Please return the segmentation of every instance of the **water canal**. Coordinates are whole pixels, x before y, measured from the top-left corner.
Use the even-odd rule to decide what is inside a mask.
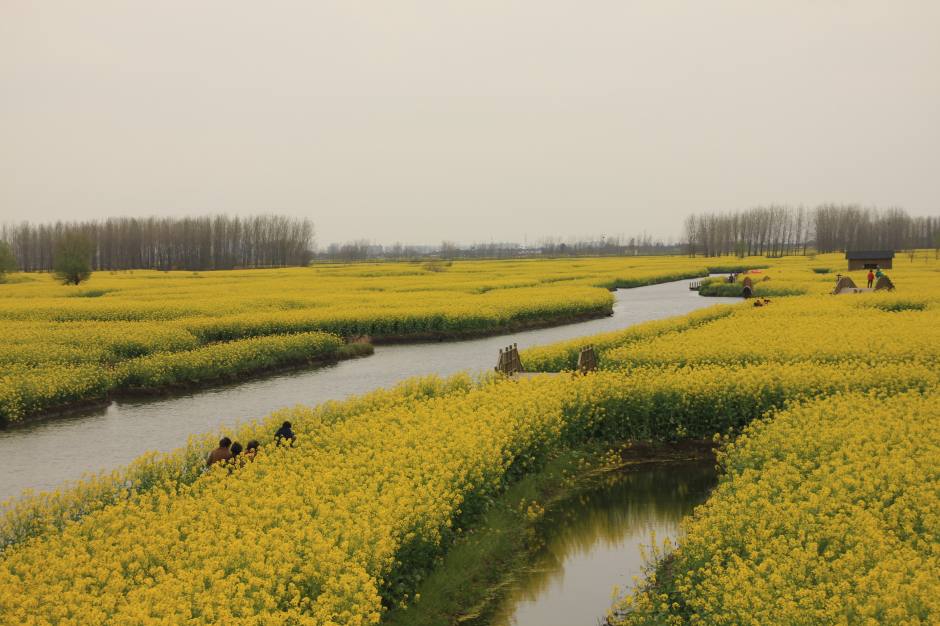
[[[496,626],[595,626],[602,624],[612,604],[612,592],[615,586],[623,594],[633,588],[633,577],[643,578],[645,561],[643,550],[655,541],[661,547],[664,539],[677,537],[680,520],[706,498],[716,480],[714,460],[663,463],[608,475],[607,480],[550,512],[543,523],[545,544],[530,568],[517,578],[492,623]]]
[[[434,374],[445,376],[464,370],[477,371],[493,368],[498,349],[513,341],[523,348],[619,329],[641,322],[680,315],[714,304],[736,302],[738,298],[703,298],[688,289],[687,280],[616,291],[613,315],[596,320],[479,339],[376,347],[374,355],[321,368],[296,370],[174,396],[112,401],[108,406],[45,420],[29,421],[0,430],[0,501],[19,495],[24,489],[49,490],[86,473],[116,469],[150,450],[168,451],[183,445],[190,434],[218,431],[221,427],[265,416],[278,408],[300,404],[315,404],[389,386],[412,376]]]

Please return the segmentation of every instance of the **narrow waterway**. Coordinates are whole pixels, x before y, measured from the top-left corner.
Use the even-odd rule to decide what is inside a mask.
[[[49,490],[86,473],[119,468],[149,450],[168,451],[183,445],[190,434],[217,431],[220,427],[265,416],[276,409],[299,404],[312,405],[389,386],[412,376],[434,374],[445,376],[464,370],[479,371],[494,367],[498,349],[514,341],[522,348],[628,327],[636,323],[683,314],[716,304],[738,302],[738,298],[703,298],[688,289],[688,280],[615,291],[614,315],[597,320],[480,339],[377,347],[374,355],[321,368],[297,370],[174,396],[114,401],[106,407],[45,420],[17,424],[0,431],[0,502],[20,494],[24,489]]]
[[[603,623],[613,602],[612,591],[617,586],[621,596],[633,588],[633,577],[643,578],[645,562],[644,551],[652,545],[653,535],[660,548],[664,539],[677,537],[680,520],[705,499],[715,483],[716,478],[713,460],[671,463],[610,475],[609,481],[573,499],[543,521],[546,531],[545,544],[530,569],[517,580],[493,622],[493,626],[596,626]]]

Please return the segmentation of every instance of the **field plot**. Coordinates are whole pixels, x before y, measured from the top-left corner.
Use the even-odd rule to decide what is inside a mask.
[[[197,384],[291,364],[334,359],[368,351],[365,343],[346,344],[350,338],[363,336],[384,341],[459,337],[602,316],[610,312],[612,299],[606,288],[647,284],[706,274],[705,262],[680,258],[554,260],[550,261],[364,264],[252,271],[96,273],[88,283],[78,287],[59,285],[49,275],[21,274],[0,288],[0,424],[42,411],[101,398],[114,391],[134,389],[150,390]]]
[[[653,587],[626,599],[618,609],[624,624],[713,624],[772,623],[930,624],[940,615],[940,564],[937,553],[940,464],[940,396],[907,392],[890,398],[884,394],[848,394],[801,404],[751,425],[722,455],[723,478],[715,493],[687,524],[687,533]]]
[[[762,274],[806,292],[758,307],[749,302],[522,353],[528,367],[567,369],[580,344],[597,345],[602,369],[598,373],[513,380],[423,379],[347,401],[278,412],[263,423],[245,425],[236,437],[262,441],[260,456],[242,467],[201,472],[211,436],[192,439],[187,447],[165,457],[148,456],[127,469],[61,492],[24,499],[9,508],[0,523],[0,615],[11,623],[218,623],[377,624],[390,607],[413,604],[420,582],[432,574],[442,554],[468,531],[493,499],[520,477],[533,474],[560,452],[587,443],[617,446],[625,441],[700,438],[722,433],[730,442],[721,459],[726,471],[714,496],[691,518],[687,536],[651,582],[617,604],[612,618],[632,623],[763,623],[782,615],[794,623],[874,620],[880,623],[929,623],[938,620],[937,448],[940,432],[936,330],[940,308],[940,263],[899,264],[891,274],[898,292],[823,296],[833,279],[811,269],[818,260],[783,259]],[[292,449],[271,443],[272,428],[285,418],[293,421],[299,439]],[[772,337],[790,331],[794,346]]]

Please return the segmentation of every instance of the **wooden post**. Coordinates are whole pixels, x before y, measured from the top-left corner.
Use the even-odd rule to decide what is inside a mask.
[[[525,370],[521,362],[517,344],[515,342],[512,346],[512,354],[513,358],[512,365],[512,373],[520,372],[524,372]]]
[[[500,349],[499,352],[497,364],[495,368],[494,367],[495,371],[503,374],[507,373],[506,360],[504,349]]]
[[[582,348],[579,352],[577,368],[578,372],[585,375],[586,373],[596,371],[597,367],[597,362],[596,353],[593,346],[589,344],[589,346]]]
[[[500,348],[497,365],[495,369],[496,371],[506,375],[511,375],[517,372],[525,372],[518,350],[517,344],[513,344],[501,350]]]

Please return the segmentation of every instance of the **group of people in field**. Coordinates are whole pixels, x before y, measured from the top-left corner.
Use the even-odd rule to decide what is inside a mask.
[[[867,276],[867,287],[872,288],[874,283],[876,279],[880,279],[884,275],[880,268],[877,267],[873,270],[869,269]]]
[[[221,438],[218,446],[208,454],[206,462],[207,467],[220,463],[236,466],[248,463],[254,460],[260,445],[257,440],[251,440],[244,447],[238,442],[234,442],[227,436]],[[296,439],[290,421],[285,421],[274,434],[274,439],[276,444],[292,445]]]

